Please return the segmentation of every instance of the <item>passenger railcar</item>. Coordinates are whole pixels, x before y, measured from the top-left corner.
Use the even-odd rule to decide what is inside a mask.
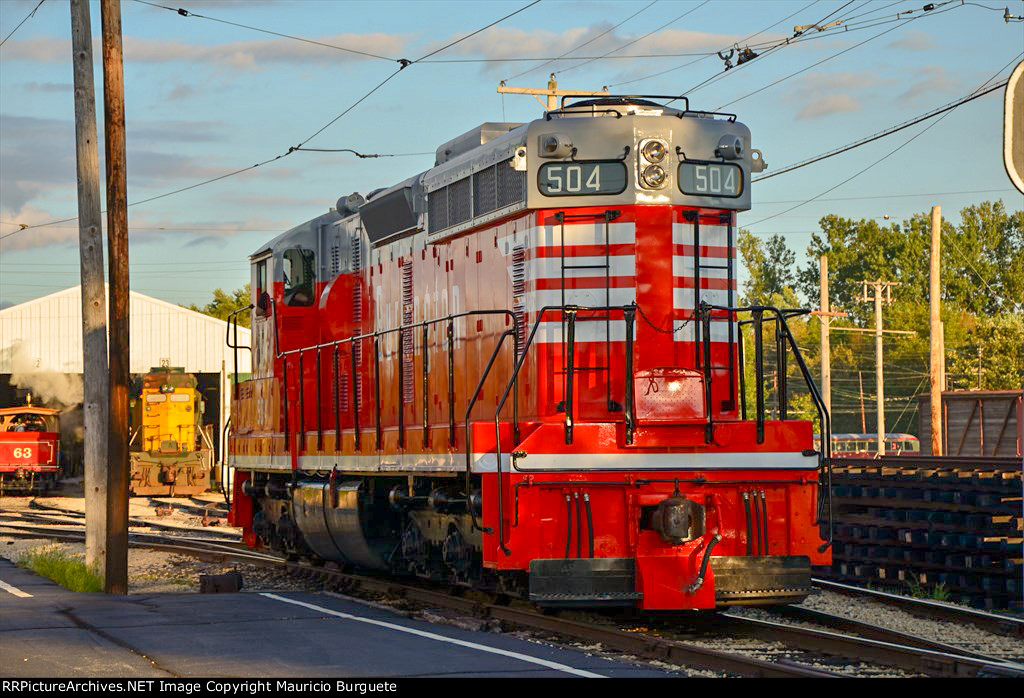
[[[828,418],[789,332],[786,314],[769,307],[739,308],[736,297],[736,213],[750,208],[750,174],[764,168],[747,128],[732,115],[692,111],[683,98],[678,109],[642,97],[611,97],[566,104],[527,124],[487,123],[437,148],[435,166],[386,189],[339,199],[337,207],[282,234],[252,255],[253,379],[235,384],[228,458],[234,470],[232,518],[250,544],[371,569],[418,575],[516,593],[546,606],[626,606],[651,610],[794,602],[809,594],[811,565],[830,565],[827,485],[811,422],[788,419],[785,379],[778,390],[779,420],[766,419],[763,323],[777,328],[774,358],[783,377],[787,358],[796,361],[819,408],[820,429],[828,433]],[[743,379],[744,350],[755,369],[754,385]]]
[[[169,496],[197,494],[209,490],[212,461],[212,444],[202,424],[204,402],[195,377],[181,369],[156,368],[140,378],[130,402],[130,417],[131,435],[129,447],[130,471],[129,491],[133,495],[164,495]]]
[[[61,475],[59,409],[36,407],[29,403],[25,406],[0,409],[0,494],[17,491],[24,492],[44,491],[56,485]]]

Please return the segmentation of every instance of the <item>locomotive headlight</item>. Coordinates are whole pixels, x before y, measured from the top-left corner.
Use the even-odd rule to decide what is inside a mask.
[[[655,140],[649,140],[642,148],[642,155],[648,162],[655,163],[659,163],[665,158],[667,151],[665,144],[663,142]]]
[[[650,165],[644,169],[641,176],[644,184],[649,188],[659,188],[664,185],[667,176],[665,170],[659,165]]]

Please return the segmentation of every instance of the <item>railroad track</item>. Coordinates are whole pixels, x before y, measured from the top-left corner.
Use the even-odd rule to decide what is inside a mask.
[[[994,613],[932,600],[915,598],[813,577],[812,584],[819,589],[834,591],[847,595],[869,598],[901,609],[911,614],[936,620],[957,623],[968,623],[990,633],[1012,637],[1024,638],[1024,618]]]
[[[826,620],[822,614],[812,614],[816,624],[843,623],[843,632],[802,628],[788,624],[721,614],[700,617],[706,634],[721,640],[723,635],[779,642],[787,646],[783,657],[775,661],[707,647],[677,638],[690,638],[674,618],[662,616],[641,617],[654,628],[637,626],[635,616],[631,627],[622,630],[622,620],[607,615],[595,622],[576,620],[517,607],[500,598],[491,603],[418,584],[345,573],[336,569],[285,560],[277,556],[242,549],[240,545],[165,535],[132,533],[129,545],[220,561],[233,561],[267,567],[322,583],[347,594],[372,593],[482,618],[590,643],[596,642],[610,650],[647,659],[735,675],[761,677],[838,677],[843,675],[827,669],[851,658],[856,664],[866,661],[915,675],[938,676],[1001,676],[1024,677],[1024,666],[911,636],[898,635],[874,627],[870,633],[847,619]],[[12,535],[80,541],[85,536],[83,531],[24,523],[0,523]],[[807,621],[812,617],[803,613],[800,619]]]

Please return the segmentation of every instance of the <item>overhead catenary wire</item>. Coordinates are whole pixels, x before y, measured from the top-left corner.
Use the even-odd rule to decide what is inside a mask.
[[[548,65],[589,44],[606,35],[656,4],[658,0],[651,0],[653,1],[617,24],[605,31],[576,46],[558,57],[547,61],[541,65],[535,66],[503,80],[503,84],[520,77],[541,69]]]
[[[706,58],[718,54],[716,52],[706,54],[703,58],[663,71],[622,82],[610,84],[609,87],[616,87],[641,81],[660,76],[680,69],[686,67]],[[813,0],[809,4],[766,27],[766,28],[754,33],[737,43],[744,43],[757,36],[766,32],[817,4],[821,0]]]
[[[279,160],[290,155],[300,149],[307,143],[331,126],[391,80],[407,67],[445,50],[489,28],[538,4],[542,0],[534,0],[527,5],[492,22],[485,26],[443,46],[416,60],[399,59],[400,67],[322,127],[296,145],[291,147],[285,152],[252,165],[178,189],[128,204],[129,207],[143,204],[187,191],[240,174]],[[34,229],[76,220],[77,216],[67,218],[40,224],[22,226],[18,229],[0,236],[0,242],[25,230]]]
[[[2,47],[13,34],[26,22],[32,17],[34,16],[36,12],[45,0],[40,0],[39,2],[29,14],[0,42],[0,47]]]
[[[955,110],[955,107],[941,114],[938,119],[930,123],[923,129],[900,145],[849,177],[819,194],[783,211],[761,219],[746,226],[749,228],[772,219],[783,215],[814,201],[849,182],[894,154],[901,150],[939,123]],[[995,79],[1010,65],[1017,61],[1016,57],[1001,68],[990,78],[983,83],[976,91],[985,89],[987,85]]]
[[[954,109],[961,105],[987,95],[1007,85],[1007,79],[980,92],[975,92],[948,104],[880,132],[847,145],[780,169],[765,175],[750,179],[752,183],[762,181],[824,160],[849,151],[893,134],[929,119]]]

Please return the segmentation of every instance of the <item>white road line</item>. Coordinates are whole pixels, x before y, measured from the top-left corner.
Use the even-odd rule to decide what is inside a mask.
[[[308,603],[290,599],[270,593],[261,593],[262,596],[342,618],[379,626],[431,639],[462,646],[481,651],[513,658],[578,676],[590,678],[606,678],[601,675],[561,664],[518,653],[460,640],[391,623],[356,616]]]
[[[19,589],[1,580],[0,581],[0,588],[17,597],[24,598],[32,598],[33,595],[22,591]]]

